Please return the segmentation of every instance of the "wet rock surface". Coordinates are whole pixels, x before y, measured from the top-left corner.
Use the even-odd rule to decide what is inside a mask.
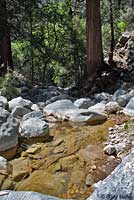
[[[50,130],[50,135],[53,136],[53,140],[51,142],[43,143],[37,143],[29,146],[27,150],[26,150],[21,153],[21,157],[10,161],[10,164],[13,166],[12,181],[16,190],[29,190],[38,192],[67,199],[76,199],[85,200],[89,195],[91,193],[89,184],[89,180],[93,180],[92,184],[96,182],[105,177],[112,171],[119,161],[115,158],[109,159],[109,157],[103,153],[104,144],[101,144],[106,140],[108,131],[108,127],[114,124],[111,120],[104,123],[105,124],[94,126],[83,126],[73,125],[66,122],[58,124],[54,128]]]

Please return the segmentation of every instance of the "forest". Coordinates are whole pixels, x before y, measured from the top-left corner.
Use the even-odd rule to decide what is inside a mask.
[[[1,17],[0,26],[2,31],[1,34],[1,68],[5,61],[5,65],[12,69],[14,67],[19,72],[20,72],[33,82],[42,82],[48,84],[53,84],[65,87],[71,84],[77,85],[78,81],[88,72],[90,77],[90,69],[92,75],[92,70],[98,66],[102,67],[103,58],[107,57],[113,50],[117,41],[123,32],[133,30],[133,17],[133,0],[126,1],[122,0],[114,1],[115,0],[94,1],[73,1],[69,0],[65,1],[46,1],[32,0],[23,1],[19,0],[5,1],[1,0]],[[4,54],[6,60],[2,59],[2,54]],[[4,43],[7,43],[7,47],[3,48]],[[2,69],[3,73],[7,69]],[[88,49],[93,49],[93,52],[92,52]],[[112,58],[110,58],[110,63],[112,62]],[[102,34],[101,31],[101,23],[102,25]],[[101,16],[102,21],[99,20]]]
[[[20,0],[0,0],[0,200],[65,200],[129,200],[134,199],[133,189],[134,185],[134,124],[134,0]]]

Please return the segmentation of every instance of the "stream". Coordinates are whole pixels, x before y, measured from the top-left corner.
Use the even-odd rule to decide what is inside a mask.
[[[104,123],[100,125],[92,126],[82,126],[79,124],[74,124],[67,122],[57,123],[54,127],[50,129],[50,133],[52,140],[46,143],[37,143],[30,145],[26,150],[18,149],[21,153],[19,157],[14,159],[9,162],[13,166],[13,170],[11,178],[13,184],[12,189],[25,191],[26,190],[34,191],[55,196],[58,197],[67,199],[67,198],[79,200],[84,200],[89,197],[94,188],[93,184],[103,179],[110,174],[120,161],[113,156],[108,156],[104,154],[103,150],[105,141],[107,140],[109,127],[114,126],[116,122],[113,120],[109,120]]]

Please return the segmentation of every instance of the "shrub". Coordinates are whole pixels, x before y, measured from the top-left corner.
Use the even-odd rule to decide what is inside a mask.
[[[0,77],[0,89],[1,95],[5,96],[9,100],[19,95],[21,91],[20,90],[20,89],[16,87],[17,81],[15,77],[12,75],[14,74],[8,73],[3,77]]]

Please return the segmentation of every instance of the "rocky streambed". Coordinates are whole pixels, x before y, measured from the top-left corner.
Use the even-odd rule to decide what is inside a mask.
[[[44,102],[35,102],[19,97],[13,99],[9,101],[4,97],[0,95],[0,183],[1,190],[24,191],[32,191],[65,199],[86,200],[94,190],[94,184],[108,176],[121,161],[129,152],[133,147],[133,126],[128,123],[134,117],[134,89],[126,89],[125,84],[124,88],[120,88],[112,95],[104,92],[97,94],[90,98],[73,99],[72,97],[62,94],[57,95]],[[38,193],[25,193],[28,195],[38,196]],[[8,192],[12,195],[19,195],[18,191],[17,193]],[[43,196],[45,200],[50,197]],[[38,199],[43,199],[43,197],[39,197]],[[4,197],[1,193],[0,196]]]
[[[81,126],[67,123],[67,122],[57,124],[55,127],[50,130],[50,134],[53,138],[53,140],[49,142],[43,143],[38,143],[28,146],[26,150],[21,152],[20,156],[10,161],[9,164],[13,167],[12,170],[11,175],[0,175],[1,179],[4,179],[1,182],[1,189],[9,189],[25,191],[34,191],[63,198],[70,198],[83,200],[87,198],[90,194],[92,190],[91,186],[96,182],[97,182],[101,179],[104,179],[115,167],[120,161],[114,157],[109,157],[103,153],[104,143],[106,141],[108,134],[108,128],[114,125],[114,121],[110,120],[101,125],[91,126]]]

